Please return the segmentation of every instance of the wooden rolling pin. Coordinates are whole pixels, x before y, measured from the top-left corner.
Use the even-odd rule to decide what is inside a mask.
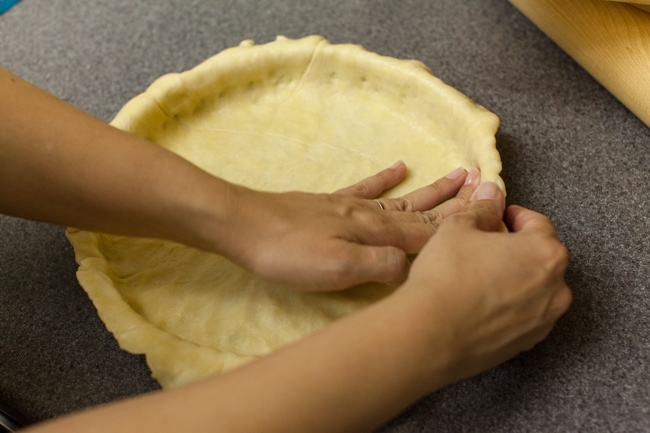
[[[592,0],[509,0],[515,6],[645,123],[650,128],[650,13],[628,4],[616,1]]]
[[[650,12],[650,0],[608,0],[611,1],[616,1],[626,3],[628,3],[634,6],[643,10],[648,11]]]

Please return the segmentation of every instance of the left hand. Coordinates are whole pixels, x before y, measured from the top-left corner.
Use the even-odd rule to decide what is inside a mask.
[[[429,185],[398,198],[380,198],[381,207],[373,198],[402,181],[408,171],[402,162],[332,194],[314,194],[298,192],[278,193],[259,192],[238,186],[233,203],[235,210],[229,230],[218,238],[219,250],[232,260],[263,278],[297,287],[303,290],[336,290],[371,281],[397,286],[405,280],[410,266],[408,255],[417,253],[434,233],[443,219],[463,209],[480,180],[477,169],[468,174],[464,169],[459,169]]]
[[[429,327],[430,345],[420,344],[418,350],[431,360],[432,382],[434,388],[474,375],[493,367],[536,345],[550,333],[556,322],[568,309],[572,300],[572,294],[564,279],[568,261],[567,249],[560,243],[551,221],[543,215],[519,206],[511,206],[506,209],[504,217],[505,197],[495,184],[488,182],[479,187],[466,210],[444,221],[437,234],[423,249],[413,264],[408,280],[396,293],[396,298],[400,298],[412,307],[405,314],[413,321]],[[503,218],[512,231],[505,233],[496,231]],[[425,370],[420,377],[424,382],[428,374]]]

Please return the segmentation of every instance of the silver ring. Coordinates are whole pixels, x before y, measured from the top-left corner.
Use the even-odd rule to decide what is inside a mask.
[[[387,209],[386,208],[385,205],[380,201],[378,199],[374,199],[374,200],[379,206],[382,211]]]

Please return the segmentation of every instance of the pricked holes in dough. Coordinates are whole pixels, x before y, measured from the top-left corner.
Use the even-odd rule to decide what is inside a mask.
[[[295,76],[282,70],[275,69],[268,72],[266,79],[267,82],[273,86],[279,88],[284,87],[290,84],[295,81]]]

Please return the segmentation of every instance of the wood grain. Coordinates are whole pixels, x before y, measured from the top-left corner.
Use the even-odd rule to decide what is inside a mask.
[[[605,0],[608,1],[614,1],[616,2],[627,3],[635,5],[650,5],[650,0]]]
[[[509,0],[516,7],[543,31],[644,122],[650,127],[650,14],[627,4],[614,1],[592,0]]]
[[[643,10],[646,11],[650,12],[650,0],[606,0],[609,1],[613,1],[618,2],[627,3]]]

